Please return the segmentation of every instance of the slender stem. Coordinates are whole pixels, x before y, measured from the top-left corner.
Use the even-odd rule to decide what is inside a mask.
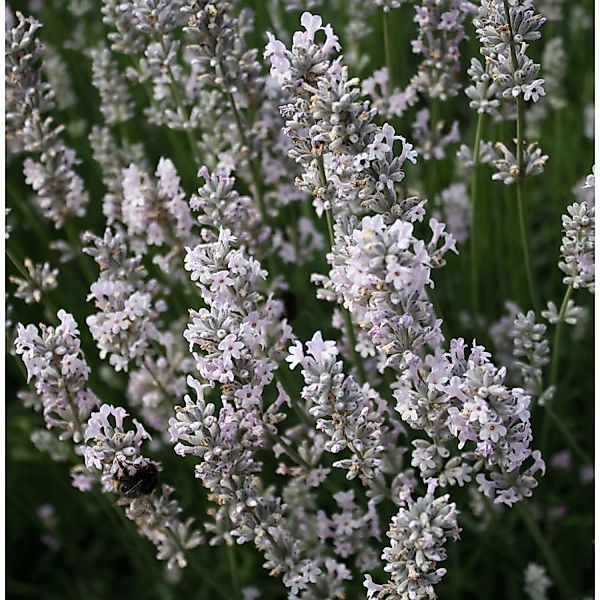
[[[539,303],[537,297],[536,289],[531,261],[525,214],[525,205],[523,188],[524,182],[520,174],[517,184],[517,197],[519,224],[521,239],[523,248],[524,262],[525,269],[529,294],[532,305],[535,311],[539,313]]]
[[[142,365],[154,381],[161,392],[166,401],[171,405],[173,401],[173,396],[169,393],[159,379],[145,361],[142,361]]]
[[[358,379],[361,384],[366,382],[367,378],[362,359],[356,350],[357,342],[351,317],[349,310],[342,306],[342,312],[344,319],[346,331],[350,348],[350,352],[355,366],[356,366]]]
[[[21,197],[20,193],[13,186],[7,178],[6,183],[6,189],[14,204],[35,231],[38,238],[44,242],[45,246],[50,247],[51,240],[45,228],[41,226],[39,216],[33,210],[26,198]]]
[[[350,353],[354,364],[357,370],[357,378],[360,384],[367,382],[367,378],[362,359],[356,350],[356,338],[353,326],[351,315],[348,309],[342,305],[341,309],[344,318],[346,333],[348,341]],[[329,205],[325,210],[328,231],[330,243],[330,249],[333,248],[335,240],[333,226],[333,216],[331,207]],[[321,182],[321,185],[327,189],[327,179],[322,156],[317,159]]]
[[[72,246],[83,274],[86,280],[87,285],[91,285],[95,278],[93,270],[90,264],[87,262],[85,254],[83,253],[81,244],[73,227],[73,223],[67,219],[64,224],[64,228],[69,242]]]
[[[479,207],[477,202],[478,196],[478,177],[477,168],[479,164],[482,132],[484,118],[484,114],[482,111],[478,116],[473,153],[473,163],[471,175],[471,200],[472,204],[471,225],[470,237],[471,263],[471,281],[472,307],[474,318],[479,312],[479,283],[478,279],[479,275],[478,262],[478,223]]]
[[[556,387],[558,376],[558,370],[560,355],[560,350],[563,326],[569,300],[573,291],[573,287],[571,284],[566,290],[560,308],[553,341],[552,352],[552,359],[550,369],[550,386],[555,388],[554,393],[556,398]],[[580,457],[587,462],[592,462],[586,454],[579,446],[569,431],[564,424],[558,417],[554,409],[554,399],[549,399],[545,408],[546,414],[543,425],[542,440],[542,450],[545,451],[547,446],[548,437],[550,430],[550,419],[560,429],[565,438]]]
[[[335,241],[333,225],[333,218],[332,211],[330,207],[325,209],[325,210],[328,233],[330,245],[330,249],[333,248]]]
[[[545,408],[546,415],[547,415],[544,421],[544,430],[542,438],[542,453],[545,454],[545,446],[549,429],[548,423],[551,418],[552,422],[560,432],[573,451],[577,454],[584,464],[593,464],[593,459],[581,447],[562,419],[557,415],[551,403],[548,403]]]
[[[229,569],[235,596],[237,598],[241,598],[241,594],[240,590],[239,581],[237,575],[237,567],[235,558],[234,547],[232,544],[226,544],[227,548],[228,561],[229,565]]]
[[[254,188],[254,193],[255,201],[263,219],[267,224],[269,221],[269,217],[264,200],[262,185],[260,179],[260,172],[255,160],[249,155],[248,159]],[[250,152],[250,148],[238,108],[233,93],[228,92],[228,98],[231,105],[239,135],[245,148]]]
[[[541,552],[546,562],[559,591],[561,597],[566,600],[574,597],[570,590],[564,575],[559,561],[550,545],[545,539],[537,523],[534,518],[528,505],[524,502],[520,502],[517,506],[520,515]]]
[[[516,184],[517,188],[517,198],[519,218],[519,226],[524,256],[524,263],[530,298],[534,309],[538,312],[539,307],[530,256],[529,245],[525,220],[524,181],[525,176],[524,147],[524,131],[525,125],[524,104],[523,95],[519,94],[516,99],[517,109],[516,136],[516,157],[518,165],[518,175]],[[510,33],[510,50],[512,69],[516,72],[519,68],[515,46],[513,31],[508,0],[503,0],[505,14]]]
[[[386,63],[388,74],[388,86],[387,93],[388,97],[391,96],[394,86],[395,80],[394,75],[395,75],[392,63],[392,51],[390,27],[390,13],[382,8],[385,55]]]
[[[573,291],[573,287],[571,284],[566,290],[561,305],[556,326],[552,351],[552,358],[550,376],[550,385],[554,386],[557,382],[561,340],[564,321],[569,300]]]
[[[189,123],[189,117],[179,90],[179,84],[173,73],[171,66],[167,64],[167,72],[170,88],[179,113],[186,123]],[[189,128],[184,126],[184,130],[194,157],[197,163],[198,167],[202,164],[202,159],[195,138]],[[163,36],[159,35],[159,42],[164,55],[168,55]]]

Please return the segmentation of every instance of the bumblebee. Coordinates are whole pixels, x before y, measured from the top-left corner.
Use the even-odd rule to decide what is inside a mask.
[[[146,461],[142,464],[138,465],[130,465],[120,470],[113,478],[113,488],[116,493],[129,498],[136,498],[150,494],[157,486],[159,479],[159,470],[157,464],[151,461]]]

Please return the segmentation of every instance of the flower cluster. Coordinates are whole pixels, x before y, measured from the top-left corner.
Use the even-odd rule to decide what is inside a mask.
[[[374,346],[381,358],[380,369],[389,366],[402,369],[404,352],[409,349],[416,350],[427,344],[437,346],[442,340],[439,320],[432,318],[433,311],[426,292],[427,287],[432,286],[431,269],[443,265],[443,256],[449,250],[454,250],[454,240],[445,230],[445,226],[434,219],[429,220],[433,236],[428,244],[415,237],[413,224],[422,214],[420,210],[410,209],[404,216],[387,226],[383,215],[365,216],[360,222],[350,221],[345,228],[338,226],[335,244],[331,254],[332,267],[328,278],[319,278],[325,287],[319,294],[325,298],[340,297],[361,328],[368,331]]]
[[[525,570],[524,577],[525,580],[524,589],[530,600],[546,600],[548,596],[547,594],[548,590],[552,585],[552,583],[548,576],[544,567],[534,562],[528,564]]]
[[[316,332],[313,337],[307,344],[308,354],[304,354],[302,343],[298,342],[290,348],[290,354],[286,359],[290,364],[290,368],[301,365],[305,384],[302,394],[308,413],[316,418],[316,428],[324,432],[328,439],[324,446],[327,451],[337,454],[348,448],[352,454],[351,458],[337,460],[332,466],[348,470],[346,478],[350,480],[358,476],[365,481],[371,479],[379,473],[381,468],[381,455],[384,449],[383,439],[386,433],[384,418],[387,408],[385,402],[367,385],[361,387],[351,376],[346,377],[342,371],[343,363],[337,360],[338,351],[333,341],[323,341],[321,332]]]
[[[535,142],[522,149],[523,155],[522,161],[524,170],[522,173],[517,156],[502,143],[496,143],[497,157],[493,162],[498,172],[492,175],[492,179],[501,181],[506,185],[510,185],[516,182],[521,176],[530,175],[542,174],[549,156],[544,154]]]
[[[566,288],[560,305],[547,301],[552,282],[537,285],[552,232],[537,231],[554,207],[556,227],[564,184],[556,171],[556,201],[539,211],[546,187],[524,186],[526,178],[543,172],[549,158],[537,144],[544,121],[556,111],[557,166],[565,128],[592,139],[590,104],[581,118],[571,119],[565,103],[570,45],[583,37],[553,25],[553,38],[530,53],[544,23],[562,15],[561,0],[540,1],[541,14],[530,0],[420,0],[409,6],[402,0],[269,0],[251,9],[245,0],[103,0],[95,22],[91,0],[71,0],[58,12],[74,23],[59,46],[43,48],[38,20],[6,10],[7,151],[19,181],[10,187],[6,231],[11,285],[6,323],[9,358],[25,365],[23,388],[13,393],[40,423],[26,429],[34,446],[55,461],[71,464],[72,485],[83,492],[99,488],[154,547],[172,585],[198,545],[228,546],[232,589],[203,579],[198,590],[251,600],[262,594],[297,600],[356,597],[363,585],[369,600],[435,599],[450,541],[458,541],[463,527],[480,536],[490,534],[499,553],[504,532],[494,524],[497,515],[532,497],[550,458],[550,475],[590,482],[594,471],[558,400],[588,387],[556,376],[561,359],[569,354],[560,342],[563,323],[573,325],[572,340],[585,340],[591,312],[577,290],[595,291],[595,173],[578,183],[564,215],[559,267]],[[540,544],[536,519],[561,528],[572,500],[556,501],[544,488],[516,510]],[[550,547],[542,547],[553,580],[534,562],[524,572],[526,596],[545,599],[553,581],[564,598],[583,594],[566,586]],[[201,529],[187,518],[168,481],[172,467],[187,465],[197,480]],[[257,559],[279,583],[259,589],[247,576]],[[45,312],[50,325],[22,325],[14,313]],[[473,24],[480,58],[461,56]],[[65,290],[74,295],[67,302],[78,317],[53,308]],[[366,38],[383,36],[381,53],[364,53]],[[314,8],[345,15],[335,30]],[[262,56],[256,45],[265,18],[271,23]],[[289,32],[287,12],[301,11],[299,31]],[[514,186],[518,207],[490,178]],[[57,529],[49,509],[39,513],[50,535]],[[79,91],[91,83],[87,105],[81,113]],[[397,61],[400,41],[415,56]],[[94,210],[86,215],[88,175]],[[450,586],[467,594],[467,582],[452,580]],[[537,229],[528,232],[527,214],[535,214]],[[22,183],[36,192],[31,207]],[[86,59],[76,66],[67,60],[76,53]],[[32,13],[50,14],[34,0]],[[548,325],[554,326],[554,343],[547,341]],[[398,62],[416,69],[399,73]]]
[[[564,234],[561,246],[561,260],[558,267],[564,272],[563,283],[572,286],[576,289],[585,288],[594,294],[595,286],[595,206],[586,202],[576,202],[567,207],[567,213],[563,215],[562,220]],[[585,187],[595,189],[594,175],[586,182]]]
[[[444,219],[448,232],[459,245],[467,241],[469,234],[469,228],[471,221],[471,214],[472,210],[471,201],[466,185],[463,182],[455,183],[442,190],[436,204],[441,206],[443,213]],[[437,220],[442,220],[435,213],[434,216]]]
[[[79,162],[74,151],[63,143],[59,137],[63,127],[54,125],[53,119],[46,114],[53,108],[54,94],[50,86],[42,80],[41,66],[44,50],[37,36],[41,24],[33,18],[26,18],[17,11],[17,26],[7,29],[5,44],[6,62],[7,110],[6,114],[9,148],[13,152],[26,152],[37,156],[37,160],[29,157],[24,161],[23,169],[26,181],[37,193],[36,202],[45,217],[54,222],[56,228],[62,227],[65,221],[76,216],[83,216],[89,199],[82,180],[74,168]]]
[[[431,98],[444,100],[457,94],[460,88],[458,80],[461,71],[459,46],[465,35],[464,25],[466,14],[466,3],[461,0],[424,0],[415,7],[415,15],[414,19],[418,27],[418,38],[412,42],[412,52],[423,56],[417,72],[408,85],[419,94],[424,94]]]
[[[58,269],[51,269],[49,263],[39,264],[33,264],[31,260],[27,258],[24,261],[24,266],[28,273],[24,273],[25,278],[12,276],[8,279],[18,287],[14,294],[15,297],[21,299],[28,304],[35,303],[40,303],[44,294],[56,288],[57,284]]]
[[[338,39],[330,25],[323,26],[320,17],[305,12],[300,20],[305,30],[294,35],[291,51],[271,35],[264,55],[271,60],[271,73],[290,96],[289,102],[281,106],[281,113],[286,121],[285,132],[293,143],[290,154],[305,170],[295,184],[314,197],[314,205],[319,217],[326,210],[337,212],[360,209],[360,203],[371,208],[382,205],[386,207],[395,203],[397,197],[394,184],[403,180],[402,166],[407,159],[415,163],[416,154],[403,137],[397,136],[390,124],[378,129],[373,120],[376,112],[367,101],[360,101],[359,79],[349,77],[348,68],[341,64],[341,56],[334,60],[330,56],[340,49]],[[396,139],[402,143],[402,152],[394,156],[393,147]],[[317,42],[316,37],[321,31],[325,36],[324,42]]]
[[[537,40],[541,37],[540,27],[545,23],[546,18],[536,12],[531,2],[523,1],[508,2],[503,0],[483,0],[474,22],[478,38],[481,44],[481,53],[485,57],[487,71],[493,82],[499,100],[514,99],[522,95],[524,100],[536,102],[540,96],[545,95],[544,80],[537,78],[541,67],[526,54],[530,42]]]
[[[142,535],[150,540],[157,547],[157,559],[166,561],[168,570],[187,566],[185,551],[197,546],[204,541],[199,531],[192,529],[192,519],[181,522],[178,516],[181,510],[176,501],[170,499],[173,489],[165,485],[157,492],[153,490],[157,484],[160,465],[144,457],[141,453],[141,445],[149,436],[141,424],[133,420],[135,430],[125,430],[124,423],[127,413],[124,408],[103,404],[97,412],[92,413],[86,427],[84,437],[87,444],[84,449],[85,466],[90,472],[99,471],[104,491],[109,492],[115,489],[119,494],[118,504],[125,506],[125,515],[135,522]]]
[[[122,173],[122,203],[114,213],[108,216],[109,220],[121,222],[126,228],[131,249],[141,256],[147,252],[149,246],[171,246],[166,256],[155,256],[154,260],[166,273],[177,272],[185,246],[193,243],[196,239],[192,232],[193,221],[189,204],[184,200],[185,194],[181,186],[180,179],[172,162],[168,159],[160,158],[155,173],[156,177],[155,181],[144,171],[134,164],[129,165]]]
[[[362,93],[370,98],[377,111],[388,118],[401,117],[410,106],[414,105],[417,101],[417,95],[415,89],[409,85],[403,90],[396,88],[390,91],[390,81],[387,67],[375,70],[371,76],[363,80],[362,85]]]
[[[60,323],[55,327],[40,325],[40,329],[31,324],[26,327],[18,323],[15,344],[17,354],[21,356],[27,370],[28,381],[33,379],[35,391],[43,406],[43,414],[47,427],[62,430],[59,440],[72,438],[75,443],[82,443],[82,433],[81,428],[95,407],[99,404],[99,400],[87,386],[90,370],[82,354],[78,328],[74,318],[63,310],[59,310],[57,316]]]
[[[457,521],[458,512],[454,503],[449,502],[449,495],[436,497],[429,493],[414,501],[410,500],[392,519],[390,528],[387,534],[390,540],[390,545],[384,549],[382,556],[386,563],[384,570],[390,574],[390,581],[383,585],[374,583],[370,575],[366,575],[364,585],[367,589],[367,598],[377,600],[388,598],[435,598],[434,585],[440,581],[446,572],[445,568],[437,567],[437,563],[446,559],[446,552],[444,546],[447,540],[458,540],[460,531]]]
[[[549,361],[549,345],[545,337],[546,326],[535,321],[535,315],[534,311],[528,311],[527,314],[519,313],[514,320],[510,336],[513,340],[513,354],[516,359],[516,367],[520,369],[525,391],[533,397],[539,397],[542,401],[543,393],[542,374],[543,368]]]
[[[189,204],[192,210],[199,213],[197,220],[201,227],[201,237],[206,242],[216,241],[219,229],[227,229],[231,231],[239,243],[252,250],[253,255],[260,257],[266,253],[269,236],[269,230],[262,221],[260,213],[250,197],[239,194],[234,188],[235,178],[223,170],[211,173],[207,167],[202,167],[197,174],[204,179],[204,185],[198,189],[196,194],[191,197]]]
[[[470,481],[472,472],[483,468],[490,473],[490,480],[482,472],[475,475],[479,490],[495,501],[509,506],[530,495],[537,484],[535,473],[545,473],[545,465],[539,451],[531,449],[530,397],[520,388],[510,388],[505,385],[506,369],[496,367],[483,347],[475,345],[469,351],[462,338],[450,341],[450,351],[427,356],[424,360],[409,351],[404,358],[409,367],[398,379],[394,394],[397,400],[396,410],[411,428],[424,431],[434,442],[426,449],[420,441],[415,443],[414,461],[428,480],[433,476],[429,470],[441,472],[443,463],[450,455],[447,446],[452,439],[457,440],[459,450],[472,447],[461,454],[460,473],[452,473],[447,483]],[[527,469],[525,464],[531,457],[533,462]]]
[[[204,401],[206,387],[190,377],[187,382],[196,392],[196,401],[186,395],[185,406],[176,408],[176,417],[170,420],[169,432],[177,454],[195,456],[200,461],[196,468],[196,475],[209,492],[209,498],[217,503],[219,508],[215,516],[215,525],[206,527],[220,532],[224,526],[239,545],[251,541],[265,554],[265,566],[275,574],[282,574],[284,583],[295,594],[317,581],[317,577],[323,573],[313,561],[301,558],[302,542],[291,535],[284,514],[286,507],[270,490],[261,490],[258,476],[263,466],[255,457],[256,452],[264,445],[265,425],[256,409],[235,408],[225,400],[217,416],[215,404]]]
[[[266,273],[257,260],[247,255],[243,249],[233,247],[236,241],[229,230],[221,229],[217,241],[188,249],[184,267],[190,272],[192,281],[196,284],[207,307],[190,313],[191,319],[184,335],[195,358],[197,368],[202,377],[211,382],[227,384],[227,396],[235,399],[236,404],[249,408],[259,403],[264,387],[272,381],[277,362],[284,351],[286,341],[292,338],[291,329],[282,315],[284,305],[266,292]]]
[[[160,313],[166,309],[165,303],[160,299],[155,303],[153,297],[157,285],[155,281],[145,281],[146,272],[139,257],[129,258],[124,231],[117,230],[114,234],[107,228],[103,238],[88,233],[84,236],[88,246],[85,251],[94,258],[100,268],[99,279],[92,284],[87,300],[93,300],[98,312],[89,316],[86,322],[103,358],[109,355],[109,362],[118,370],[127,370],[130,361],[143,358],[148,348],[157,337],[156,321]]]
[[[125,79],[119,71],[109,49],[102,45],[89,51],[92,62],[92,81],[100,96],[100,108],[107,125],[113,125],[126,121],[133,116],[133,103]]]

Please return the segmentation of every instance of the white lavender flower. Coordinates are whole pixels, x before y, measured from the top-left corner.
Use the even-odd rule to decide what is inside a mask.
[[[12,151],[24,151],[38,156],[36,160],[28,156],[23,166],[26,181],[37,194],[35,200],[44,216],[53,221],[56,228],[61,228],[66,220],[76,216],[83,216],[89,199],[81,178],[74,169],[79,162],[74,151],[66,146],[58,137],[62,130],[47,114],[53,106],[54,93],[49,85],[42,80],[41,63],[44,54],[42,45],[37,38],[40,23],[17,12],[18,24],[7,31],[5,47],[6,51],[7,125],[9,143]]]
[[[209,381],[228,384],[226,396],[235,400],[236,405],[249,408],[260,403],[263,388],[272,381],[277,362],[282,358],[285,344],[292,336],[291,329],[286,320],[282,319],[283,305],[266,293],[265,282],[267,273],[261,267],[259,262],[246,254],[244,250],[235,248],[235,239],[229,230],[221,229],[217,241],[189,249],[185,261],[185,267],[200,290],[202,298],[209,307],[190,312],[191,320],[184,334],[194,355],[199,372]]]
[[[40,303],[46,293],[56,288],[58,284],[57,277],[59,272],[58,269],[51,269],[49,263],[35,264],[28,258],[24,258],[24,266],[28,274],[27,278],[23,278],[10,275],[9,279],[13,284],[17,285],[17,289],[14,293],[15,297],[23,300],[26,304]]]
[[[455,250],[453,237],[444,231],[445,226],[434,219],[429,220],[433,237],[427,245],[413,235],[414,227],[410,221],[416,221],[421,213],[417,211],[403,215],[407,220],[396,219],[390,226],[386,224],[384,216],[364,217],[361,222],[351,221],[343,228],[339,226],[336,230],[336,240],[331,255],[332,267],[328,278],[313,278],[324,285],[324,290],[317,295],[331,300],[339,297],[354,316],[357,324],[368,332],[382,359],[380,369],[389,366],[400,368],[404,363],[403,352],[429,344],[435,347],[441,340],[440,322],[432,317],[432,308],[426,294],[426,288],[432,285],[431,269],[444,264],[443,256],[449,250]]]
[[[138,254],[145,254],[151,246],[171,246],[166,256],[154,257],[154,262],[158,264],[164,272],[169,273],[175,271],[180,262],[185,246],[194,244],[197,240],[192,231],[193,221],[189,205],[185,199],[185,193],[182,188],[179,176],[173,163],[170,159],[160,158],[156,168],[155,180],[147,173],[134,164],[130,164],[122,173],[122,202],[120,208],[120,220],[126,228],[131,249]]]
[[[547,339],[545,338],[546,326],[535,321],[535,314],[532,310],[525,314],[519,312],[514,321],[510,335],[513,341],[513,353],[516,360],[515,366],[520,369],[525,391],[533,397],[542,398],[543,394],[542,372],[545,365],[549,363],[549,347]]]
[[[490,474],[490,480],[482,473],[477,474],[476,479],[482,492],[496,502],[511,505],[532,494],[532,490],[537,486],[536,473],[546,471],[540,452],[531,450],[530,397],[522,388],[510,388],[505,385],[506,369],[497,367],[490,362],[490,356],[483,347],[474,344],[469,354],[462,338],[450,341],[450,351],[444,354],[440,351],[423,359],[409,351],[405,352],[405,361],[408,367],[400,376],[395,387],[396,409],[411,428],[424,431],[440,449],[434,449],[443,459],[450,455],[445,447],[450,439],[457,439],[459,452],[468,444],[474,444],[474,450],[460,453],[465,464],[460,466],[462,471],[470,464],[479,468],[484,467]],[[436,455],[428,451],[433,461]]]
[[[87,386],[90,370],[82,354],[78,328],[74,318],[63,310],[58,310],[59,325],[52,327],[41,324],[39,328],[31,324],[26,327],[19,323],[15,341],[16,353],[21,356],[27,370],[28,381],[33,379],[35,391],[42,401],[44,419],[48,428],[56,428],[62,431],[59,436],[60,441],[71,438],[76,444],[83,442],[81,428],[93,410],[99,403],[98,399]]]
[[[355,556],[356,565],[362,571],[370,570],[379,566],[379,562],[374,550],[364,542],[370,538],[379,540],[381,536],[377,514],[377,503],[373,500],[369,501],[366,510],[358,505],[354,490],[336,492],[333,497],[340,511],[329,516],[322,510],[317,512],[318,530],[318,535],[321,541],[331,540],[336,554],[340,559],[347,559],[351,556]]]
[[[335,454],[342,452],[347,448],[352,454],[351,458],[337,460],[333,466],[347,470],[347,479],[351,480],[358,476],[365,482],[379,474],[381,467],[381,455],[384,449],[383,440],[387,429],[384,425],[384,416],[387,411],[385,404],[374,390],[367,385],[362,387],[355,382],[353,378],[344,376],[342,362],[336,359],[338,352],[334,341],[323,341],[321,332],[317,331],[307,343],[308,355],[304,355],[303,346],[298,342],[290,348],[290,353],[286,359],[292,369],[300,363],[305,384],[302,393],[308,413],[316,418],[316,428],[324,432],[328,439],[324,446],[326,450]]]
[[[548,102],[553,109],[558,110],[565,107],[567,102],[564,96],[563,84],[567,65],[567,57],[562,37],[556,37],[549,40],[545,46],[542,61],[544,65],[545,85],[548,95]]]
[[[117,370],[127,370],[129,363],[143,358],[149,346],[158,336],[156,321],[159,315],[166,308],[163,301],[155,302],[153,297],[156,289],[156,281],[145,282],[146,271],[141,263],[141,257],[129,258],[124,232],[118,230],[115,235],[108,228],[102,238],[89,234],[84,234],[84,241],[89,245],[85,249],[86,253],[92,256],[100,268],[99,279],[92,284],[87,300],[93,300],[98,312],[87,317],[86,322],[99,349],[101,358],[109,357],[109,362]]]
[[[565,308],[562,321],[570,325],[576,325],[585,320],[586,314],[585,307],[576,306],[573,300],[569,299]],[[541,311],[541,316],[547,320],[550,324],[555,325],[559,322],[560,318],[559,313],[560,313],[559,309],[555,303],[551,301],[548,301],[546,310]]]
[[[390,545],[384,549],[382,556],[386,564],[383,570],[389,574],[390,580],[384,584],[376,584],[369,574],[365,576],[364,586],[367,590],[367,598],[375,600],[392,599],[408,600],[414,598],[435,598],[434,585],[438,583],[446,573],[446,569],[438,566],[446,557],[445,543],[449,540],[455,541],[459,539],[460,530],[457,523],[458,512],[455,504],[449,502],[449,494],[436,498],[430,493],[415,500],[410,499],[392,519],[387,535],[390,539]]]
[[[100,96],[100,109],[107,124],[112,125],[128,120],[133,116],[133,103],[124,78],[119,71],[116,63],[112,57],[109,49],[103,46],[99,46],[90,50],[90,56],[92,60],[92,81]]]
[[[401,117],[409,107],[416,103],[418,98],[416,90],[410,85],[403,90],[396,88],[390,91],[389,78],[389,74],[386,66],[374,71],[371,77],[364,79],[361,87],[362,93],[370,98],[373,105],[377,110],[378,113],[390,119],[394,117]]]
[[[524,577],[525,581],[524,585],[524,589],[527,595],[530,600],[547,600],[548,596],[548,590],[552,585],[552,583],[546,572],[545,567],[533,562],[528,564],[525,570]]]
[[[458,122],[454,121],[448,131],[444,132],[445,123],[440,120],[435,123],[430,123],[430,111],[425,108],[417,112],[413,128],[413,137],[416,143],[416,148],[418,152],[425,160],[429,160],[433,158],[437,160],[442,160],[446,154],[446,148],[449,144],[459,142],[460,136]]]
[[[460,88],[458,80],[461,71],[459,46],[465,35],[464,23],[466,15],[463,0],[421,0],[415,7],[415,15],[414,20],[418,27],[418,36],[411,44],[413,53],[423,56],[416,74],[411,79],[409,85],[418,93],[434,99],[438,98],[443,101],[456,95]]]
[[[548,155],[544,155],[535,142],[523,148],[523,161],[525,173],[521,173],[517,158],[514,153],[510,150],[501,142],[496,142],[497,156],[494,162],[497,172],[492,175],[492,179],[501,181],[506,185],[510,185],[516,182],[521,176],[532,175],[536,175],[542,173],[548,159]]]
[[[190,377],[187,383],[196,391],[196,401],[185,396],[185,407],[176,407],[176,417],[171,419],[169,430],[177,454],[197,456],[200,461],[196,468],[196,475],[209,491],[209,499],[216,501],[220,506],[219,518],[230,520],[229,533],[240,545],[251,540],[265,555],[265,568],[283,576],[283,582],[295,594],[315,583],[321,571],[313,561],[301,558],[302,543],[290,535],[283,512],[286,507],[270,490],[260,491],[257,474],[263,466],[254,456],[264,443],[264,424],[255,410],[237,409],[226,401],[216,416],[215,405],[204,400],[206,386]]]
[[[255,256],[262,257],[267,251],[267,243],[269,239],[269,230],[261,220],[260,212],[250,197],[241,195],[234,189],[235,178],[222,170],[212,173],[205,166],[198,171],[198,176],[204,179],[204,185],[198,189],[196,194],[191,197],[189,203],[192,210],[199,213],[197,220],[202,227],[201,234],[202,239],[207,242],[217,241],[219,229],[226,229],[230,230],[239,243],[250,249]]]
[[[525,101],[531,100],[536,101],[545,94],[543,86],[545,80],[537,78],[541,66],[529,58],[526,53],[530,42],[541,38],[540,28],[547,19],[536,12],[531,2],[504,2],[504,0],[482,0],[477,17],[473,20],[481,46],[481,53],[485,57],[488,70],[497,90],[499,100],[513,100],[521,95]]]
[[[499,116],[498,109],[501,103],[497,96],[497,86],[487,69],[484,68],[478,59],[472,57],[471,65],[467,71],[473,83],[465,89],[465,94],[469,97],[470,101],[469,106],[480,114],[489,114],[495,117]]]
[[[459,173],[467,175],[475,164],[473,156],[472,148],[462,143],[457,154],[457,158],[459,162]],[[493,143],[483,140],[480,142],[479,157],[478,164],[492,164],[497,158]]]
[[[58,50],[51,46],[46,45],[44,49],[44,62],[43,66],[54,94],[54,98],[59,109],[64,111],[70,108],[76,104],[77,98],[74,92],[72,79],[66,62],[61,55]]]

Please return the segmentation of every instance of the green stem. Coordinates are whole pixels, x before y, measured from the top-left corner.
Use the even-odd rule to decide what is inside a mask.
[[[519,224],[521,238],[523,249],[524,263],[530,299],[535,312],[539,312],[539,303],[537,297],[536,289],[530,255],[529,242],[527,234],[527,230],[525,212],[523,187],[524,181],[520,174],[517,184],[517,197]]]
[[[67,238],[75,253],[82,272],[86,280],[88,286],[94,282],[96,278],[94,275],[93,269],[86,259],[86,255],[83,253],[81,244],[78,238],[72,222],[66,219],[64,223],[64,228],[67,235]]]
[[[517,506],[520,515],[543,556],[559,591],[561,597],[566,600],[572,599],[574,597],[570,590],[564,575],[559,561],[554,553],[552,547],[548,544],[532,514],[528,505],[524,502],[520,502]]]
[[[238,579],[237,574],[237,567],[235,559],[234,548],[232,544],[227,544],[227,551],[229,567],[230,574],[235,597],[237,598],[241,598],[241,593]]]
[[[22,277],[34,285],[35,284],[29,274],[18,259],[10,249],[6,245],[5,252],[10,261]],[[54,325],[58,324],[57,316],[57,309],[46,294],[42,294],[42,303],[46,312],[46,318]]]
[[[269,217],[264,200],[259,168],[252,156],[249,154],[248,158],[250,169],[254,190],[254,198],[263,219],[267,224],[269,221]],[[228,92],[229,101],[231,105],[239,135],[243,145],[250,154],[250,146],[244,128],[239,111],[237,107],[233,93]]]
[[[519,94],[516,101],[517,105],[516,140],[516,157],[518,165],[517,190],[517,198],[519,218],[519,226],[524,256],[524,260],[529,293],[532,305],[536,312],[539,312],[539,307],[530,256],[529,245],[525,220],[524,181],[525,176],[524,147],[524,130],[525,126],[524,105],[523,95]],[[514,33],[510,16],[510,12],[508,0],[503,0],[506,20],[510,31],[510,51],[512,67],[513,71],[517,71],[519,67],[515,48]]]
[[[29,223],[34,230],[39,239],[43,241],[46,247],[50,247],[51,240],[46,230],[40,223],[39,217],[33,211],[29,203],[25,197],[23,199],[7,178],[6,185],[6,190],[17,208]]]
[[[172,405],[173,399],[172,395],[168,392],[159,379],[148,365],[144,360],[141,364],[145,369],[154,381],[161,392],[161,393],[169,405]]]
[[[542,439],[542,443],[543,455],[545,452],[546,444],[549,427],[549,420],[552,420],[552,422],[560,432],[568,444],[575,453],[581,459],[584,464],[593,464],[593,460],[581,447],[562,419],[557,415],[551,403],[549,401],[545,408],[546,416],[544,423],[544,429]]]
[[[357,378],[360,384],[367,382],[367,378],[362,360],[356,349],[356,338],[353,326],[351,315],[348,309],[342,305],[341,308],[345,324],[346,333],[348,341],[350,353],[354,364],[357,370]],[[327,207],[325,211],[330,244],[330,249],[332,249],[335,242],[333,226],[333,216],[331,207]],[[327,179],[322,156],[317,159],[322,187],[327,188]]]
[[[569,300],[573,291],[573,287],[571,284],[565,292],[561,305],[556,326],[552,351],[552,357],[550,377],[550,385],[555,386],[557,382],[561,340],[564,321]]]
[[[560,350],[564,321],[569,300],[573,291],[573,287],[571,284],[566,290],[560,308],[553,341],[552,352],[552,359],[550,369],[550,386],[554,388],[554,397],[557,397],[556,387],[558,378],[558,369],[560,357]],[[587,455],[579,446],[570,432],[555,412],[553,404],[555,403],[554,399],[549,399],[545,408],[546,414],[543,425],[542,440],[542,451],[546,450],[548,438],[550,430],[550,419],[554,423],[577,454],[585,461],[590,463],[592,462]]]
[[[394,71],[392,63],[392,49],[390,27],[390,13],[382,8],[385,55],[386,64],[388,73],[388,87],[387,92],[388,98],[392,94],[394,87],[395,80],[394,75]]]
[[[170,66],[167,66],[167,73],[169,81],[169,85],[178,111],[180,115],[186,123],[189,123],[189,116],[183,102],[179,89],[179,85]],[[188,128],[184,126],[184,130],[194,157],[198,167],[202,164],[202,158],[200,154],[196,140],[192,133]],[[167,56],[167,50],[165,45],[163,36],[159,35],[159,42],[164,55]]]
[[[473,153],[473,163],[471,175],[471,195],[472,209],[470,239],[471,261],[471,282],[472,304],[473,315],[476,316],[479,312],[479,285],[478,278],[479,274],[478,263],[478,218],[479,208],[477,202],[478,191],[477,187],[478,179],[477,167],[479,166],[482,131],[483,127],[484,113],[479,113],[477,123]]]

